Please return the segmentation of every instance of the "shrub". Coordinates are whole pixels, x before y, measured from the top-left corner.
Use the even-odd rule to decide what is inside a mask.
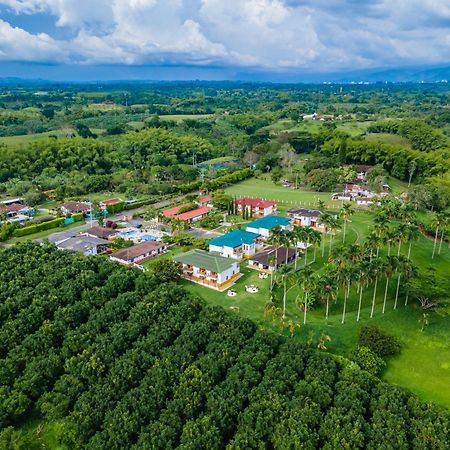
[[[375,326],[366,326],[361,328],[359,332],[358,343],[360,346],[364,346],[368,348],[378,356],[384,358],[396,355],[400,353],[401,349],[400,343],[397,338],[384,332]]]
[[[350,359],[357,363],[361,369],[365,370],[375,376],[379,375],[386,364],[384,360],[376,354],[369,348],[365,346],[359,346],[350,354]]]

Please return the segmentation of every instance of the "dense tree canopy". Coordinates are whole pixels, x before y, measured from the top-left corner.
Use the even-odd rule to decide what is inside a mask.
[[[21,433],[18,427],[30,411],[35,410],[49,421],[59,420],[61,441],[69,448],[108,449],[157,449],[324,448],[328,449],[385,448],[445,449],[450,447],[449,414],[430,404],[425,404],[405,391],[388,385],[352,364],[348,365],[314,349],[257,329],[255,324],[214,307],[206,307],[176,284],[138,271],[112,264],[102,257],[84,257],[29,243],[0,251],[0,429],[0,448],[20,445]],[[22,441],[22,447],[32,449],[36,444]]]

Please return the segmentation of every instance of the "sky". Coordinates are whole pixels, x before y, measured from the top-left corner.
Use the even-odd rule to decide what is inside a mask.
[[[102,79],[234,79],[244,74],[272,74],[278,76],[305,73],[327,73],[400,67],[450,65],[450,0],[0,0],[0,76]]]

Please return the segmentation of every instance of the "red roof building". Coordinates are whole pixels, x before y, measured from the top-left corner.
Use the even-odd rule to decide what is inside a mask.
[[[176,216],[182,207],[187,205],[182,205],[174,207],[163,211],[163,216],[167,218],[171,218]]]
[[[71,201],[63,203],[60,207],[60,208],[64,214],[75,213],[86,213],[90,212],[91,208],[90,204],[82,202],[72,201]]]
[[[192,210],[175,216],[176,218],[187,222],[188,223],[192,223],[202,219],[202,218],[208,214],[211,209],[207,206],[203,206],[203,207]]]
[[[240,198],[235,201],[239,213],[243,211],[244,208],[251,209],[252,214],[257,217],[263,217],[272,214],[276,209],[276,203],[272,201],[265,200],[258,198]]]
[[[106,206],[114,204],[121,203],[122,201],[122,199],[118,198],[111,198],[113,199],[109,199],[99,202],[100,207],[101,206]]]

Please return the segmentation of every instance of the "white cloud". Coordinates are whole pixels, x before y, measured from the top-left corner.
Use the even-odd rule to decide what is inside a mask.
[[[0,19],[0,59],[5,60],[12,60],[16,59],[20,60],[49,62],[57,60],[61,61],[65,59],[67,55],[64,44],[56,41],[46,34],[42,33],[33,35],[20,28],[14,27]]]
[[[276,69],[303,68],[317,70],[337,70],[342,68],[371,67],[396,64],[450,62],[450,0],[336,0],[4,0],[0,0],[0,5],[18,14],[48,13],[55,17],[55,26],[71,29],[72,39],[58,41],[45,34],[35,35],[2,22],[0,40],[0,57],[4,59],[38,60],[42,58],[63,61],[69,60],[86,64],[105,63],[144,64],[173,63],[203,65],[212,64],[248,66]]]

